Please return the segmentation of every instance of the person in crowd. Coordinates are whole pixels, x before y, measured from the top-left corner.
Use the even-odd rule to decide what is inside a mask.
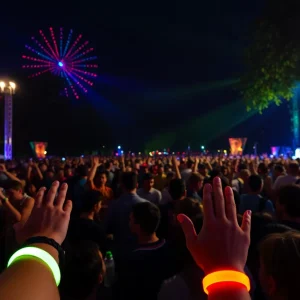
[[[173,271],[175,265],[171,250],[164,239],[159,239],[156,234],[157,229],[160,221],[160,212],[157,206],[150,202],[142,202],[134,205],[130,217],[130,230],[137,238],[137,247],[128,256],[122,265],[122,267],[119,271],[119,281],[116,288],[118,292],[118,299],[156,299],[161,285],[164,280],[174,274]]]
[[[154,185],[154,177],[152,174],[148,173],[146,173],[145,175],[144,173],[142,186],[141,188],[137,190],[137,193],[140,197],[145,199],[157,205],[160,205],[162,198],[161,192],[153,187]]]
[[[107,181],[106,183],[108,187],[112,188],[113,181],[114,177],[114,173],[112,172],[113,168],[113,164],[111,160],[109,161],[107,161],[104,166],[105,168],[105,172],[107,175]]]
[[[237,178],[232,180],[232,188],[240,195],[246,192],[247,192],[248,187],[247,186],[248,179],[251,174],[247,167],[243,165],[240,165],[238,168],[238,174]]]
[[[186,168],[184,168],[181,172],[181,177],[185,182],[186,184],[187,182],[189,178],[189,177],[193,171],[194,161],[193,161],[190,159],[188,159],[186,163]]]
[[[65,264],[64,271],[59,289],[60,291],[61,300],[96,300],[97,298],[99,286],[103,283],[106,270],[104,260],[97,244],[90,240],[80,240],[80,241],[72,243],[66,251]]]
[[[300,287],[298,281],[299,276],[300,260],[299,250],[300,248],[300,233],[296,231],[286,231],[288,232],[269,235],[261,244],[259,248],[261,265],[260,270],[260,282],[264,292],[268,299],[299,299]]]
[[[296,230],[300,230],[300,200],[299,202],[300,196],[300,186],[295,184],[290,185],[285,185],[278,191],[278,195],[276,199],[276,212],[278,220],[281,224],[288,226]]]
[[[274,183],[273,186],[273,190],[276,192],[282,187],[286,185],[292,184],[297,182],[296,181],[299,179],[299,165],[297,161],[293,161],[288,164],[287,173],[287,175],[282,175],[278,177],[277,178]]]
[[[250,192],[246,194],[241,195],[240,199],[239,212],[240,214],[244,214],[245,211],[250,210],[254,213],[258,213],[267,212],[271,214],[275,213],[274,212],[274,208],[273,203],[269,200],[261,196],[261,193],[263,189],[263,181],[259,175],[251,175],[248,179],[248,185]]]
[[[167,238],[172,230],[172,228],[174,213],[176,202],[183,200],[186,196],[186,187],[185,182],[183,179],[175,178],[170,181],[169,185],[169,189],[168,191],[171,197],[171,201],[168,202],[160,207],[161,211],[161,220],[159,228],[157,232],[160,237]]]
[[[162,193],[162,196],[161,205],[165,205],[171,202],[172,202],[172,198],[169,192],[169,187],[170,181],[176,177],[174,171],[173,173],[172,171],[167,173],[166,182],[166,184],[161,193]]]
[[[186,186],[185,181],[181,179],[175,178],[170,181],[169,188],[169,192],[173,200],[173,202],[179,200],[184,199],[186,196],[187,191],[186,190]]]
[[[4,177],[5,178],[4,183],[2,180],[2,187],[6,186],[5,185],[5,182],[13,181],[17,181],[21,183],[23,188],[25,187],[24,183],[15,175],[18,175],[13,173],[13,172],[8,171],[5,164],[3,163],[4,164],[0,164],[0,172]]]
[[[65,172],[64,168],[60,168],[57,173],[56,177],[57,177],[56,179],[61,183],[65,182],[67,179],[66,175],[65,177]]]
[[[187,183],[187,197],[190,197],[201,202],[202,200],[199,194],[202,188],[203,184],[203,177],[198,173],[191,173]]]
[[[15,234],[13,229],[13,225],[17,223],[24,225],[27,221],[32,211],[34,204],[34,199],[23,193],[23,186],[21,182],[17,181],[8,181],[6,190],[0,190],[0,208],[2,212],[2,226],[1,230],[2,232],[0,240],[1,244],[1,269],[6,264],[8,260],[10,255],[18,248],[18,244],[15,238]]]
[[[95,242],[98,246],[102,253],[106,253],[107,247],[106,235],[104,229],[99,222],[96,222],[97,216],[101,209],[103,196],[99,191],[93,190],[89,190],[91,191],[86,191],[83,197],[83,205],[81,209],[80,217],[71,221],[70,226],[68,232],[68,241],[72,243],[72,242],[82,240],[89,240]]]
[[[114,197],[113,192],[111,188],[107,186],[107,179],[108,181],[107,173],[103,171],[98,171],[99,166],[100,168],[99,157],[93,157],[93,162],[92,167],[88,176],[88,178],[87,183],[90,189],[100,191],[103,197],[102,212],[101,216],[103,220],[103,218],[104,218],[111,201],[112,201]]]
[[[198,171],[203,178],[204,178],[203,180],[205,183],[208,179],[209,181],[210,176],[209,175],[209,169],[207,165],[208,164],[202,163],[200,164],[198,164]]]
[[[0,191],[0,195],[1,205],[5,210],[9,219],[12,224],[19,222],[25,224],[31,213],[34,203],[34,199],[29,196],[23,192],[23,187],[21,181],[10,181],[5,192],[4,190]]]
[[[273,181],[274,183],[279,176],[284,176],[285,174],[285,169],[281,164],[277,164],[274,166],[273,173]]]
[[[267,164],[263,162],[258,165],[257,170],[258,175],[260,176],[263,181],[263,190],[261,191],[261,195],[265,197],[270,198],[272,197],[272,179],[270,175],[269,174],[269,168]]]
[[[69,186],[68,193],[68,199],[71,199],[73,202],[73,206],[72,215],[77,216],[81,209],[83,204],[83,197],[85,193],[86,189],[86,185],[88,177],[88,166],[82,164],[77,167],[75,174],[76,175],[72,177],[67,180]]]
[[[130,231],[129,224],[129,218],[132,211],[132,208],[135,204],[147,201],[136,194],[138,184],[137,180],[137,176],[135,172],[124,172],[121,177],[121,185],[123,190],[123,194],[117,201],[113,202],[108,212],[106,219],[106,230],[107,234],[112,234],[114,239],[115,247],[115,256],[123,256],[126,251],[130,251],[135,245],[136,239]]]
[[[165,188],[167,181],[167,176],[165,172],[164,167],[161,163],[159,166],[158,164],[157,174],[154,178],[154,188],[160,191],[161,191]]]

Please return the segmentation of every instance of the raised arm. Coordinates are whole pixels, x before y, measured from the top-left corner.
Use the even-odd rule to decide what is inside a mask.
[[[93,188],[94,184],[93,181],[96,174],[97,169],[100,165],[99,161],[99,157],[96,157],[96,156],[92,158],[92,166],[88,176],[87,182],[90,188]]]
[[[50,269],[41,258],[28,255],[22,256],[0,275],[0,292],[1,298],[13,300],[23,299],[38,300],[60,300],[59,294],[54,277]],[[56,198],[59,182],[54,182],[46,197],[44,197],[45,188],[40,189],[38,193],[34,208],[26,225],[18,224],[15,227],[16,236],[19,243],[21,244],[29,238],[39,236],[45,237],[53,240],[60,245],[64,241],[68,227],[72,205],[71,200],[65,203],[65,199],[67,190],[67,185],[63,184]],[[45,251],[49,254],[58,262],[59,260],[57,250],[52,246],[42,243],[29,245]],[[28,288],[30,286],[33,288]]]
[[[225,200],[223,195],[222,186],[220,178],[216,177],[213,183],[213,190],[211,184],[206,184],[204,188],[203,201],[203,226],[201,232],[197,235],[192,221],[186,216],[181,214],[177,218],[181,225],[185,235],[187,246],[194,259],[197,264],[204,272],[206,276],[202,283],[208,282],[202,286],[207,288],[208,300],[222,300],[226,299],[237,300],[249,300],[250,296],[248,290],[250,286],[250,281],[244,273],[250,241],[251,211],[246,211],[243,217],[242,226],[238,225],[236,210],[232,189],[228,186],[225,190]],[[235,279],[229,280],[229,275],[236,275]],[[246,286],[241,282],[240,277],[246,281]],[[226,271],[226,275],[224,276],[220,271]],[[218,274],[219,282],[217,279],[216,274]],[[210,278],[210,282],[206,281]]]
[[[7,170],[5,164],[0,164],[0,171],[6,175],[9,179],[20,182],[23,185],[22,181],[14,175]]]
[[[199,157],[196,157],[195,162],[193,169],[194,174],[195,173],[198,173],[198,170],[199,160],[200,162]]]
[[[175,173],[177,178],[180,179],[181,179],[181,174],[178,167],[178,163],[176,157],[177,156],[172,156],[172,164],[173,170]]]

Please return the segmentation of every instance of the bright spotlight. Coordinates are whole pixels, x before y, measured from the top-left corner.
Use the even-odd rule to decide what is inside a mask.
[[[63,62],[59,61],[61,62],[58,62],[58,66],[61,67],[65,66],[64,65]]]
[[[0,84],[0,89],[3,91],[6,85],[5,82],[1,81]]]
[[[9,86],[14,90],[16,88],[16,84],[13,82],[9,82]]]

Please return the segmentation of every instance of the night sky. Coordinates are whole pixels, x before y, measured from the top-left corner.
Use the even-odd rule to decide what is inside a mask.
[[[158,134],[173,131],[185,125],[189,132],[189,123],[221,107],[242,100],[235,85],[229,85],[225,82],[237,80],[244,71],[243,58],[244,49],[250,43],[249,34],[252,22],[260,13],[263,7],[263,0],[246,1],[232,0],[194,1],[170,0],[158,1],[92,1],[86,0],[78,3],[69,1],[54,1],[36,4],[22,3],[15,7],[2,5],[0,63],[0,76],[13,78],[19,86],[14,102],[14,150],[17,155],[30,154],[29,141],[48,141],[50,154],[71,155],[100,149],[103,144],[109,149],[121,144],[125,150],[142,151],[146,142]],[[21,55],[26,53],[24,45],[30,42],[31,35],[38,37],[38,30],[42,28],[46,34],[51,26],[55,29],[63,26],[65,30],[72,29],[77,33],[82,33],[96,50],[99,76],[91,93],[78,100],[60,97],[61,81],[50,75],[28,80],[26,71],[21,69],[22,62]],[[291,139],[288,109],[285,103],[280,108],[272,107],[262,115],[255,115],[224,133],[220,134],[212,133],[214,137],[207,146],[215,149],[228,147],[227,137],[232,136],[248,136],[248,151],[256,140],[263,152],[271,145],[289,145]],[[184,151],[189,142],[196,151],[204,142],[194,129],[187,139],[184,135],[172,145],[167,145]],[[207,130],[231,123],[232,116],[224,111],[224,118],[213,120]],[[245,113],[238,110],[234,114]],[[3,124],[0,128],[3,133]]]

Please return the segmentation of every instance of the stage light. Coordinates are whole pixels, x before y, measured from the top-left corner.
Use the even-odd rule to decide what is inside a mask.
[[[48,154],[47,153],[47,151],[44,151],[44,155]]]
[[[16,89],[16,84],[13,82],[9,82],[9,86],[14,90]]]
[[[118,146],[118,149],[121,149],[121,146]]]
[[[61,61],[59,63],[58,61],[58,66],[61,67],[65,66],[64,65]]]
[[[1,91],[3,91],[6,85],[5,82],[1,81],[0,83],[0,87]]]

